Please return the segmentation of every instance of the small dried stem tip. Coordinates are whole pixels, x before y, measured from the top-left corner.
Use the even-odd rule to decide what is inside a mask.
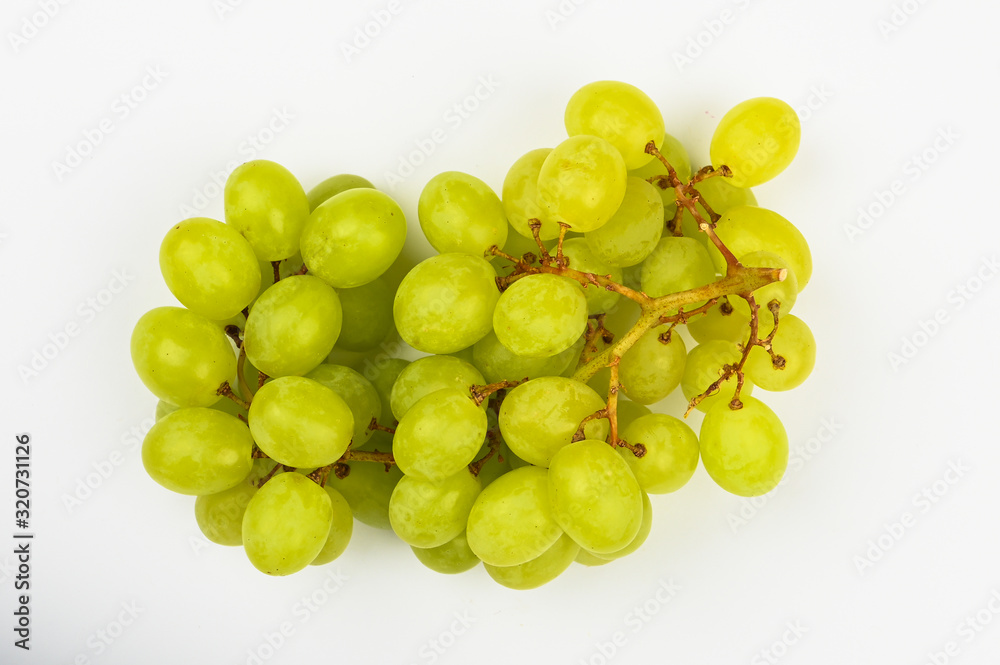
[[[334,464],[333,464],[318,468],[306,476],[322,487],[324,487],[333,468]]]
[[[228,381],[224,381],[215,394],[226,396],[245,409],[250,409],[250,403],[244,400],[233,391]]]
[[[281,261],[280,260],[276,261],[271,261],[273,272],[273,278],[275,284],[281,280],[280,274],[280,267]]]
[[[588,423],[592,421],[608,417],[608,408],[603,408],[589,415],[582,420],[578,429],[574,435],[571,441],[576,442],[586,439],[585,428]]]
[[[224,327],[224,332],[231,338],[236,346],[239,347],[242,345],[242,330],[236,325],[231,324]]]
[[[391,434],[395,434],[396,429],[380,425],[374,416],[368,426],[368,431],[381,431],[386,432]]]
[[[473,476],[478,476],[485,464],[496,454],[500,446],[500,438],[495,430],[488,430],[486,437],[489,447],[488,452],[481,458],[470,464],[468,467]]]
[[[503,389],[515,387],[527,381],[528,377],[518,380],[506,380],[495,383],[483,385],[472,385],[470,388],[471,397],[477,406],[482,404],[489,396]]]
[[[376,462],[384,464],[387,469],[396,463],[392,454],[375,451],[362,451],[348,449],[338,462],[358,461],[371,462]]]

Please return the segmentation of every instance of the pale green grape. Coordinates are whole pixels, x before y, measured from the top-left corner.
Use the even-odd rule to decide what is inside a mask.
[[[543,358],[555,355],[569,348],[585,332],[587,319],[587,301],[580,284],[568,278],[551,274],[533,274],[519,279],[509,286],[499,298],[492,319],[493,329],[501,343],[516,355],[532,358]]]
[[[178,406],[209,406],[220,400],[219,387],[236,375],[236,357],[230,340],[222,330],[206,318],[182,308],[172,307],[160,307],[149,311],[140,318],[133,331],[130,344],[132,362],[142,383],[158,398]]]
[[[303,188],[292,173],[277,163],[265,160],[254,160],[237,167],[229,177],[224,188],[225,220],[247,240],[259,259],[266,261],[282,260],[292,256],[298,251],[300,238],[309,215],[309,204]]]
[[[222,398],[208,408],[211,408],[236,417],[246,417],[247,411],[233,400],[226,398]],[[183,408],[162,400],[158,400],[155,410],[154,417],[155,421],[158,421],[166,415],[179,409]],[[234,393],[241,394],[236,385],[232,387]],[[256,386],[256,382],[252,385]]]
[[[250,244],[232,227],[208,218],[191,218],[178,223],[168,231],[160,247],[159,260],[161,272],[168,287],[181,303],[192,311],[214,320],[227,319],[240,313],[258,294],[261,278],[258,262]]]
[[[346,499],[356,519],[369,526],[387,530],[391,528],[388,513],[389,502],[393,491],[403,474],[396,466],[392,466],[387,470],[383,464],[372,462],[352,462],[347,465],[351,471],[343,480],[331,473],[326,484],[336,490]]]
[[[336,559],[346,550],[353,533],[353,515],[347,500],[337,491],[328,485],[324,488],[331,501],[331,527],[326,542],[318,555],[309,565],[323,565]]]
[[[377,419],[382,413],[381,400],[375,387],[357,371],[344,366],[323,363],[310,372],[305,377],[315,381],[336,393],[348,406],[353,417],[354,426],[351,441],[351,447],[356,448],[371,439],[372,431],[369,427],[373,418]]]
[[[405,475],[395,487],[389,505],[389,518],[393,530],[399,538],[411,546],[426,548],[439,547],[452,540],[465,530],[470,511],[481,489],[480,481],[466,469],[462,469],[454,474],[433,482]]]
[[[585,439],[562,447],[552,458],[547,479],[553,517],[560,527],[582,547],[596,554],[617,552],[629,544],[639,531],[643,515],[641,490],[627,463],[612,447],[603,441]]]
[[[235,486],[221,492],[197,497],[195,504],[195,517],[200,530],[207,539],[217,544],[228,546],[242,545],[242,522],[246,507],[257,490],[256,486],[246,478]]]
[[[474,460],[476,454],[482,446],[487,431],[487,418],[485,412],[471,398],[467,391],[445,388],[422,397],[408,409],[400,420],[393,439],[393,455],[398,466],[408,476],[427,481],[439,481],[458,472]]]
[[[666,397],[679,385],[684,374],[687,352],[685,345],[678,331],[671,331],[669,343],[664,344],[659,337],[669,329],[669,325],[663,325],[645,332],[634,345],[622,356],[619,367],[619,380],[626,394],[632,400],[641,404],[652,404]]]
[[[506,242],[508,230],[507,218],[501,200],[485,182],[473,176],[461,172],[449,171],[437,175],[426,184],[419,198],[418,211],[420,226],[431,245],[440,253],[458,252],[481,257],[493,246],[502,247]]]
[[[574,356],[572,347],[558,354],[543,358],[526,358],[513,353],[499,341],[495,333],[491,332],[473,346],[473,364],[482,372],[486,382],[493,383],[505,380],[518,380],[526,378],[537,378],[543,376],[556,376],[563,372]]]
[[[644,179],[628,176],[624,197],[618,209],[604,225],[585,234],[586,242],[595,255],[611,266],[625,267],[639,264],[653,251],[660,239],[664,229],[664,207],[656,188]]]
[[[618,429],[619,433],[624,432],[631,423],[641,417],[652,413],[650,409],[646,406],[625,398],[622,394],[618,396],[617,407]]]
[[[706,390],[722,376],[724,365],[738,363],[743,354],[737,344],[724,340],[714,340],[701,344],[692,349],[688,355],[681,384],[682,391],[685,397],[689,401]],[[719,390],[703,399],[695,408],[706,413],[715,405],[721,403],[728,404],[734,397],[738,378],[734,374],[720,385]],[[746,376],[740,398],[751,396],[754,387],[753,381]]]
[[[563,371],[559,375],[567,378],[571,378],[579,366],[582,353],[586,340],[586,335],[581,335],[569,348],[556,356],[555,357],[566,357],[566,365]]]
[[[486,259],[465,254],[451,253],[431,257],[417,264],[402,281],[395,296],[393,310],[396,327],[402,339],[415,348],[426,353],[446,354],[461,350],[474,344],[491,330],[494,310],[500,295],[496,282],[496,272]]]
[[[757,200],[751,189],[733,186],[727,177],[715,176],[699,182],[696,187],[701,199],[707,202],[712,211],[719,215],[725,214],[730,208],[746,205],[757,206]],[[685,209],[682,214],[682,231],[685,237],[693,237],[707,247],[713,244],[707,234],[701,231],[698,224],[689,210]],[[701,201],[695,205],[704,222],[711,222],[710,216]],[[676,205],[672,204],[665,208],[665,215],[667,219],[673,219],[676,209]],[[664,193],[671,201],[675,201],[675,192],[671,188]]]
[[[651,141],[659,142],[665,131],[663,117],[656,105],[643,91],[629,84],[616,81],[596,81],[588,84],[579,89],[568,102],[564,118],[567,131],[570,137],[583,134],[597,136],[609,141],[620,153],[628,169],[638,168],[649,162],[653,157],[645,152],[646,145]]]
[[[558,540],[563,532],[552,516],[546,469],[531,466],[525,466],[506,473],[481,491],[470,512],[466,534],[470,548],[484,562],[494,566],[512,566],[524,563],[540,556]]]
[[[744,315],[736,311],[734,306],[730,305],[730,311],[727,315],[722,313],[722,304],[724,300],[720,298],[720,302],[708,310],[705,314],[692,318],[687,325],[689,333],[699,343],[703,343],[713,340],[724,340],[732,342],[741,341],[747,334],[749,322],[749,315]],[[737,296],[730,296],[727,301],[734,304],[736,300],[743,300]]]
[[[417,559],[426,567],[439,573],[448,574],[457,574],[472,569],[481,562],[468,545],[465,530],[460,534],[445,544],[432,548],[426,548],[410,547]]]
[[[362,286],[337,290],[343,313],[343,325],[336,343],[337,348],[352,351],[366,351],[377,347],[393,330],[393,315],[392,306],[395,293],[384,278],[380,277]]]
[[[248,417],[250,429],[259,448],[271,458],[284,465],[295,467],[316,467],[325,466],[338,460],[348,448],[354,431],[354,420],[350,409],[345,401],[331,389],[314,380],[302,377],[288,376],[274,379],[261,387],[253,398]]]
[[[404,369],[410,365],[410,361],[397,358],[387,358],[378,354],[373,360],[366,359],[363,365],[358,367],[363,376],[370,381],[378,394],[381,406],[381,411],[378,417],[378,424],[387,427],[393,426],[396,420],[391,407],[391,394],[395,383]],[[476,382],[475,379],[470,382],[470,386]]]
[[[816,345],[814,336],[808,326],[796,316],[788,315],[779,317],[779,326],[772,343],[773,351],[782,358],[784,363],[781,369],[775,367],[770,356],[763,348],[756,346],[752,349],[745,367],[747,376],[760,388],[770,391],[786,391],[801,385],[811,373],[815,364],[816,354]],[[773,323],[768,327],[773,329]]]
[[[604,261],[593,252],[585,238],[570,238],[563,243],[563,253],[569,260],[569,268],[586,273],[591,273],[606,277],[617,283],[622,283],[622,270],[610,265]],[[589,316],[606,312],[614,308],[621,297],[619,293],[607,290],[597,285],[587,284],[583,289],[587,304]]]
[[[739,206],[728,210],[719,221],[716,228],[716,234],[736,257],[759,251],[767,251],[776,254],[785,260],[795,275],[800,292],[807,284],[812,274],[812,258],[808,244],[798,229],[790,222],[779,214],[767,209],[753,206]],[[725,260],[714,246],[709,246],[709,252],[720,272],[725,271]]]
[[[580,546],[564,533],[555,543],[539,556],[525,563],[513,566],[501,567],[484,564],[486,571],[493,580],[505,587],[517,590],[525,590],[537,588],[555,579],[571,565],[580,550]]]
[[[330,495],[320,486],[302,474],[284,473],[273,477],[262,486],[250,501],[245,512],[242,528],[244,548],[251,563],[260,571],[270,575],[287,575],[301,570],[314,561],[326,545],[333,518]]]
[[[637,457],[626,448],[619,448],[619,452],[628,464],[641,488],[651,494],[663,494],[675,491],[684,486],[694,474],[699,458],[699,448],[698,439],[693,430],[683,421],[670,415],[656,413],[639,418],[622,430],[624,439],[634,446],[642,443],[647,452],[641,457]]]
[[[401,253],[406,237],[406,220],[400,207],[391,197],[375,189],[356,188],[344,191],[325,201],[313,211],[303,229],[300,244],[302,256],[310,272],[336,288],[354,288],[370,282],[385,272]]]
[[[178,410],[167,415],[153,425],[145,436],[142,447],[142,460],[145,469],[152,479],[167,489],[181,494],[194,495],[214,494],[235,486],[250,474],[253,462],[251,457],[253,442],[249,428],[237,418],[213,409],[195,407]]]
[[[625,194],[627,175],[625,164],[618,150],[606,140],[595,136],[581,135],[572,137],[561,143],[546,157],[539,172],[537,187],[537,201],[552,222],[568,224],[574,231],[589,232],[601,227],[612,217],[621,204]]]
[[[255,303],[246,324],[244,342],[247,357],[259,370],[272,377],[305,374],[321,363],[331,351],[339,335],[343,319],[342,307],[337,293],[319,278],[308,275],[301,275],[283,279],[267,290]]]
[[[576,562],[589,567],[593,567],[605,565],[614,560],[612,559],[606,559],[600,558],[584,549],[580,548],[575,558]]]
[[[652,520],[652,505],[650,500],[646,491],[641,490],[642,502],[643,506],[642,511],[642,517],[639,529],[635,537],[623,548],[611,553],[592,555],[598,558],[604,557],[608,560],[615,560],[621,558],[638,550],[645,542],[651,530]],[[695,437],[695,442],[697,446],[697,440]]]
[[[783,171],[793,160],[798,150],[801,134],[800,121],[794,109],[782,100],[765,97],[760,97],[744,101],[729,110],[719,122],[711,141],[710,152],[712,164],[717,168],[724,164],[733,170],[732,184],[741,187],[754,187],[770,180]]]
[[[541,224],[539,235],[542,240],[552,240],[559,236],[560,228],[556,222],[548,218],[546,211],[541,207],[537,199],[537,188],[539,173],[545,160],[553,150],[546,148],[530,151],[515,161],[506,175],[502,189],[502,204],[511,227],[523,238],[530,239],[531,243],[524,252],[531,251],[537,253],[529,223],[533,219],[538,219]],[[523,252],[513,253],[505,248],[506,252],[519,258]]]
[[[668,236],[661,239],[653,251],[642,264],[641,276],[642,290],[651,297],[658,297],[691,289],[709,284],[716,281],[716,271],[709,253],[696,239],[684,237]],[[700,301],[687,306],[685,309],[695,309],[705,303]]]
[[[528,462],[543,467],[548,467],[552,458],[560,449],[569,444],[584,418],[605,407],[604,399],[585,384],[565,377],[541,377],[520,385],[509,392],[501,405],[499,416],[499,425],[505,441],[515,455]],[[595,419],[587,423],[584,431],[586,436],[593,439],[604,439],[609,431],[609,422],[605,419]]]
[[[687,151],[679,140],[669,134],[665,134],[662,141],[657,142],[657,149],[674,169],[680,181],[686,184],[691,180],[692,170],[690,158]],[[637,177],[647,181],[654,176],[668,175],[668,170],[659,159],[653,157],[642,167],[635,169],[630,169],[629,175]],[[673,188],[669,187],[665,189],[656,184],[655,188],[660,193],[662,203],[666,206],[674,202],[676,198]]]
[[[756,398],[740,396],[744,407],[732,411],[728,404],[720,403],[708,412],[702,424],[699,440],[702,461],[709,474],[723,489],[740,496],[756,496],[764,494],[775,488],[783,476],[788,460],[788,441],[786,432],[779,418],[770,408]]]
[[[738,257],[740,262],[746,267],[762,267],[787,269],[785,280],[774,282],[752,292],[756,302],[760,308],[758,315],[761,324],[765,323],[768,329],[773,328],[773,316],[768,309],[768,305],[772,300],[776,300],[780,303],[779,315],[783,316],[790,312],[796,301],[799,289],[796,276],[787,262],[781,257],[771,252],[757,251]],[[742,315],[749,321],[750,315],[750,309],[746,300],[734,295],[730,300],[735,311]]]
[[[421,358],[403,367],[392,386],[390,399],[391,411],[397,420],[401,420],[410,407],[423,397],[439,390],[447,388],[455,389],[468,396],[470,388],[474,385],[482,385],[486,383],[484,378],[473,365],[452,356],[440,355]]]
[[[344,191],[361,188],[375,189],[374,185],[363,177],[351,174],[339,174],[326,179],[311,189],[307,195],[310,213],[327,200]]]

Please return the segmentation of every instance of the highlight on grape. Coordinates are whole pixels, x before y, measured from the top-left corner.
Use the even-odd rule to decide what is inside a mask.
[[[194,512],[201,531],[215,544],[243,547],[252,566],[270,575],[284,575],[337,559],[349,545],[355,521],[394,532],[427,568],[452,575],[483,565],[490,578],[511,589],[531,589],[551,581],[574,563],[599,567],[636,551],[649,535],[657,495],[681,490],[701,464],[720,488],[745,498],[767,494],[780,483],[789,461],[788,437],[764,393],[797,388],[813,369],[817,346],[808,325],[790,311],[812,276],[812,258],[803,234],[779,213],[759,206],[751,188],[773,179],[789,165],[799,148],[800,124],[794,110],[781,100],[761,97],[741,102],[721,118],[711,142],[711,164],[696,170],[650,96],[627,83],[600,80],[574,93],[564,113],[568,138],[515,159],[499,191],[470,173],[444,172],[428,181],[417,203],[420,228],[436,252],[399,277],[395,270],[408,227],[399,203],[358,175],[335,175],[306,192],[292,173],[275,162],[254,159],[233,170],[224,187],[225,222],[195,216],[168,229],[158,256],[164,280],[181,305],[154,308],[139,319],[131,338],[131,357],[141,381],[160,400],[141,452],[147,474],[165,488],[195,497]],[[656,404],[678,389],[689,402],[685,414],[657,413]],[[385,352],[407,346],[425,355],[411,362]],[[698,434],[684,419],[694,408],[706,413]]]

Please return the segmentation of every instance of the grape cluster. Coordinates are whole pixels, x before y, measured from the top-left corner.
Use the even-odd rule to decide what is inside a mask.
[[[158,397],[157,420],[143,442],[143,464],[154,481],[175,492],[196,496],[195,517],[206,538],[223,545],[242,545],[251,563],[266,574],[283,575],[336,559],[348,545],[355,520],[394,531],[424,565],[441,573],[458,573],[482,564],[501,585],[524,590],[551,581],[574,562],[599,566],[636,551],[650,532],[653,506],[648,495],[674,492],[691,480],[699,461],[721,488],[745,497],[767,493],[781,480],[789,457],[786,432],[776,414],[751,392],[791,390],[807,379],[816,357],[811,330],[789,311],[812,274],[810,251],[801,233],[780,214],[759,206],[750,188],[776,177],[797,153],[801,129],[794,111],[780,99],[758,98],[742,102],[722,117],[711,143],[711,165],[695,171],[682,144],[666,132],[662,115],[648,95],[626,83],[603,80],[575,92],[564,113],[568,138],[553,148],[532,150],[512,163],[499,196],[483,181],[466,173],[444,172],[428,181],[417,202],[420,228],[438,254],[416,264],[398,282],[387,273],[405,245],[407,224],[399,204],[358,175],[336,175],[308,192],[279,164],[258,159],[236,168],[225,186],[225,223],[205,218],[186,219],[169,230],[159,252],[165,283],[183,307],[157,307],[140,318],[131,337],[131,356],[140,379]],[[680,387],[691,409],[706,412],[698,436],[683,419],[648,409]],[[396,336],[424,356],[411,362],[381,352]]]

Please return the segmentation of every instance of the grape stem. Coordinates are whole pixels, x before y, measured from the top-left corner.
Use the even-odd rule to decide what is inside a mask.
[[[281,259],[276,261],[272,261],[270,262],[272,266],[273,272],[273,277],[274,283],[279,282],[281,278],[280,273],[280,269]]]
[[[321,486],[319,487],[324,487],[335,464],[331,464],[326,466],[317,468],[311,473],[306,476]]]
[[[477,406],[481,405],[485,400],[495,393],[504,389],[515,387],[529,380],[528,376],[520,380],[506,380],[495,383],[483,385],[472,385],[470,388],[471,397]]]
[[[374,416],[368,426],[368,431],[381,431],[386,432],[391,434],[395,434],[396,429],[380,425]]]
[[[215,394],[224,396],[229,398],[237,404],[245,409],[249,409],[250,403],[244,400],[238,395],[234,393],[228,381],[224,381]]]
[[[486,435],[489,446],[488,452],[481,458],[468,465],[469,470],[474,476],[478,476],[485,464],[496,454],[500,446],[501,440],[498,434],[495,430],[488,430]]]
[[[375,451],[362,451],[349,449],[337,462],[361,461],[382,463],[388,468],[396,463],[392,454]]]

